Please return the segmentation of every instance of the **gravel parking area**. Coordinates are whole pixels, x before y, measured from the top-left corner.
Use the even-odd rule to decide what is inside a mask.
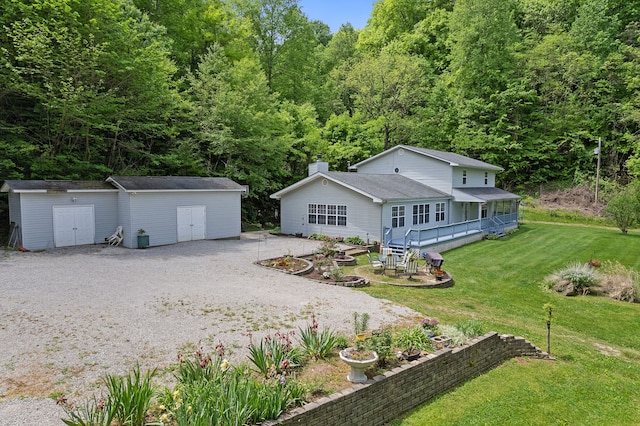
[[[106,373],[124,374],[138,361],[143,368],[165,367],[175,362],[178,351],[190,352],[199,344],[210,350],[220,341],[231,352],[229,359],[236,362],[245,360],[249,332],[254,332],[254,339],[275,331],[301,327],[308,323],[311,312],[315,312],[321,328],[326,326],[341,332],[350,332],[353,311],[368,312],[371,316],[370,326],[374,328],[417,316],[414,311],[387,301],[373,298],[360,291],[318,283],[257,266],[253,262],[290,253],[296,255],[311,253],[319,243],[303,239],[271,236],[265,233],[247,233],[239,240],[200,241],[139,250],[99,245],[57,249],[36,253],[0,252],[0,425],[61,425],[62,411],[49,396],[59,393],[67,395],[70,400],[81,400],[95,391],[98,379]]]

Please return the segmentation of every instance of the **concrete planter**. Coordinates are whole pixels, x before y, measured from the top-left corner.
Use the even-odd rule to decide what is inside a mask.
[[[373,358],[366,359],[364,360],[354,359],[350,357],[357,351],[355,348],[347,348],[339,352],[340,359],[346,363],[352,368],[347,378],[348,380],[354,383],[365,383],[368,379],[365,374],[365,370],[375,364],[378,359],[378,355],[375,351],[371,351]]]

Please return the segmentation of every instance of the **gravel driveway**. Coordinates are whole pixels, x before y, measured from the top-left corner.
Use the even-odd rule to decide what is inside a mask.
[[[106,373],[124,374],[138,361],[143,368],[163,367],[174,363],[178,351],[190,352],[198,344],[209,350],[221,341],[231,353],[229,357],[236,362],[246,360],[247,333],[251,331],[258,338],[267,333],[306,325],[311,312],[315,312],[321,327],[329,327],[342,332],[350,332],[353,311],[368,312],[371,316],[370,324],[372,328],[417,316],[414,311],[387,301],[373,298],[360,291],[318,283],[256,266],[254,261],[290,253],[296,255],[313,252],[318,243],[304,239],[272,236],[264,233],[247,233],[239,240],[200,241],[139,250],[98,245],[58,249],[37,253],[0,252],[0,425],[62,425],[60,418],[64,413],[49,396],[62,392],[72,401],[82,400],[95,391],[97,380]]]

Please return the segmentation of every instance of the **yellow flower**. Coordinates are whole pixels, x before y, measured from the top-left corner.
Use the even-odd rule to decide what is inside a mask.
[[[166,410],[166,407],[163,405],[159,405],[159,410],[164,411]]]
[[[189,414],[192,410],[192,406],[190,404],[187,408],[187,412],[189,412]]]
[[[165,413],[160,416],[160,421],[164,423],[165,422],[169,421],[169,417],[168,414]]]
[[[179,391],[177,390],[176,389],[173,393],[173,397],[174,399],[178,397],[179,395]]]
[[[355,340],[356,342],[360,341],[364,341],[365,339],[365,334],[363,333],[359,333],[361,334],[357,334]]]
[[[224,359],[221,364],[220,367],[223,371],[227,369],[228,369],[229,365],[229,361],[226,359]]]

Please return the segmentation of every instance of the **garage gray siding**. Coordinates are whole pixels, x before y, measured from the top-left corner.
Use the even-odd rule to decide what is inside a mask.
[[[117,199],[118,219],[117,226],[123,226],[123,237],[122,246],[130,248],[137,248],[137,229],[133,230],[131,225],[130,204],[130,195],[123,191],[119,191]]]
[[[143,228],[149,236],[150,246],[164,245],[177,243],[177,208],[188,206],[206,206],[205,239],[214,239],[239,237],[241,232],[240,204],[241,196],[239,192],[215,192],[196,191],[192,192],[127,192],[129,207],[127,215],[130,221],[127,225],[130,236],[125,238],[129,247],[137,247],[137,230]]]
[[[10,222],[14,222],[21,227],[22,220],[21,215],[21,202],[19,194],[9,192],[8,196],[9,206],[9,216]]]
[[[302,233],[305,237],[314,233],[328,235],[334,237],[344,237],[359,236],[366,241],[367,237],[372,241],[381,239],[381,205],[372,203],[371,199],[326,179],[318,179],[305,186],[282,196],[281,201],[281,231],[286,234]],[[347,226],[308,224],[308,207],[309,203],[347,205]]]
[[[21,232],[24,247],[31,250],[54,248],[53,211],[53,206],[94,206],[94,215],[95,226],[94,243],[103,243],[104,239],[113,233],[117,225],[116,192],[106,192],[104,193],[61,193],[57,194],[47,193],[25,193],[19,194],[22,216]],[[71,201],[73,197],[77,198],[75,202]]]

